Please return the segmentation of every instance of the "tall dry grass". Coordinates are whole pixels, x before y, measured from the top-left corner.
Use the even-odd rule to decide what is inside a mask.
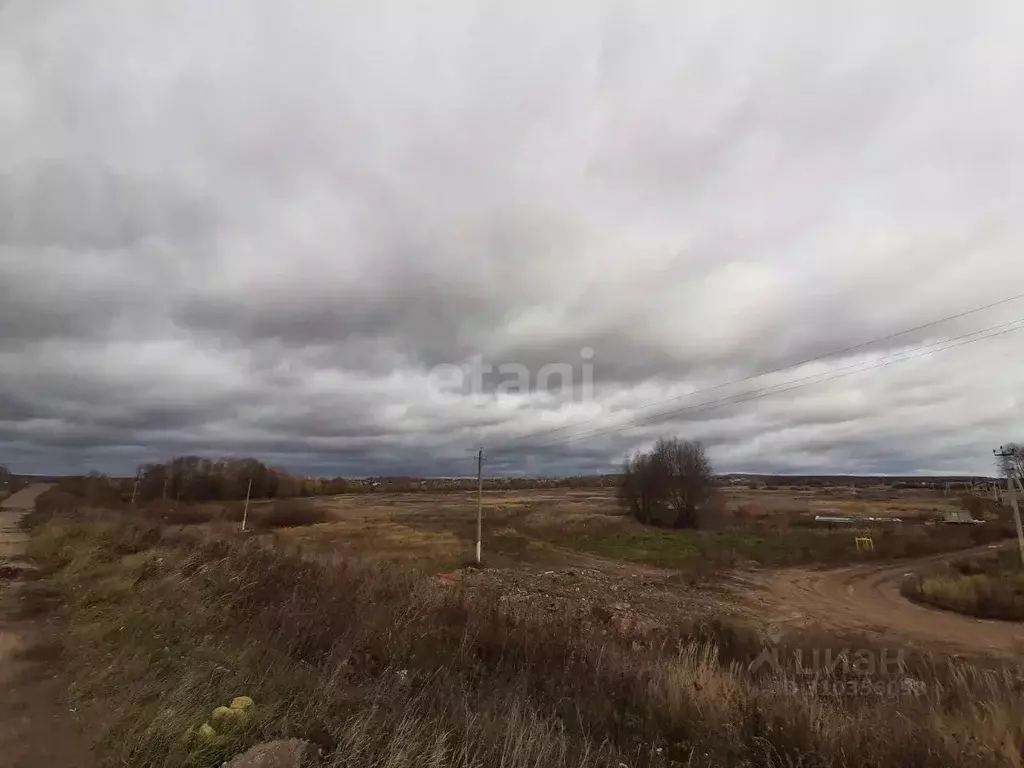
[[[946,565],[939,565],[924,574],[917,574],[904,580],[901,590],[906,597],[932,606],[982,618],[1015,621],[1024,620],[1024,573],[1016,551],[1005,551],[1000,553],[960,559]]]
[[[228,539],[206,540],[127,518],[51,511],[33,519],[32,552],[45,572],[40,587],[61,592],[70,616],[64,659],[73,705],[90,713],[110,764],[137,766],[211,766],[256,741],[292,736],[311,739],[322,748],[319,764],[349,768],[442,766],[458,768],[740,766],[1019,766],[1024,735],[1024,709],[1014,672],[984,671],[965,666],[914,672],[927,677],[925,692],[836,697],[788,670],[754,673],[748,666],[758,648],[756,640],[728,627],[707,626],[650,637],[643,651],[570,605],[558,616],[502,607],[497,595],[337,559],[318,563],[295,551]],[[215,706],[244,693],[257,701],[253,721],[222,744],[203,745],[186,736]]]

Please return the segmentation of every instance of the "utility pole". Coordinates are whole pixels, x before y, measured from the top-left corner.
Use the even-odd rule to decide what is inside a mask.
[[[247,493],[244,506],[243,513],[243,518],[241,527],[241,531],[246,531],[247,514],[251,493],[252,481],[252,477],[250,477],[248,482]]]
[[[130,504],[134,507],[136,498],[137,490],[139,482],[139,477],[138,479],[137,475],[134,481],[132,495]]]
[[[1014,517],[1022,566],[1024,566],[1024,531],[1021,520],[1017,499],[1015,481],[1015,467],[1011,464],[1007,473],[1007,488]],[[1004,459],[1017,456],[1016,451],[1012,449],[1007,450],[1001,445],[999,451],[992,451],[995,456]]]
[[[476,564],[480,565],[482,560],[482,479],[483,449],[481,445],[477,453],[477,474],[478,488],[477,529],[476,556]]]

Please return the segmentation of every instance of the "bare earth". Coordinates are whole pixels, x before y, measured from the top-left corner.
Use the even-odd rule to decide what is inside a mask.
[[[24,610],[21,600],[25,578],[31,573],[23,559],[25,536],[17,527],[21,516],[33,507],[34,499],[49,486],[36,485],[16,493],[0,505],[0,692],[0,768],[34,768],[72,766],[88,768],[92,763],[89,751],[74,720],[74,715],[61,705],[62,687],[55,671],[59,656],[57,628],[44,617]]]
[[[865,633],[881,640],[906,642],[923,650],[970,655],[980,654],[1007,659],[1024,657],[1024,624],[979,619],[917,605],[900,595],[899,584],[904,575],[932,564],[974,553],[990,552],[990,546],[917,559],[896,564],[867,564],[829,570],[789,569],[744,574],[738,580],[753,611],[783,626],[812,627],[842,633]]]

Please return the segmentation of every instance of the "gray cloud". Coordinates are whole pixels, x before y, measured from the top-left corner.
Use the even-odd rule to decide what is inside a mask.
[[[1023,292],[1024,110],[1018,97],[1024,84],[1024,13],[1010,0],[869,11],[856,4],[636,3],[571,4],[557,8],[455,1],[427,10],[393,3],[292,6],[250,0],[154,2],[112,11],[102,0],[13,1],[0,13],[0,462],[28,471],[131,471],[137,463],[180,453],[254,454],[295,469],[335,474],[460,474],[470,469],[468,448],[484,442],[495,473],[591,472],[617,467],[622,455],[667,431],[705,439],[720,470],[855,472],[989,472],[991,445],[1010,439],[1010,415],[1023,413],[1019,333],[787,391],[788,383],[1024,317],[1023,300],[778,374],[777,369]],[[438,366],[469,366],[475,359],[495,367],[479,393],[437,386]],[[530,391],[502,396],[501,365],[528,370]],[[583,402],[583,349],[593,350],[592,397]],[[538,384],[549,364],[569,366],[573,380]],[[787,390],[758,398],[757,387]]]

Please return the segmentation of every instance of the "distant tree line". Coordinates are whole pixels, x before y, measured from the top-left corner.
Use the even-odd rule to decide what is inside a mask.
[[[140,466],[137,472],[136,500],[170,499],[189,502],[242,499],[251,487],[251,498],[275,498],[344,493],[348,488],[348,482],[342,478],[307,478],[294,475],[284,470],[273,468],[254,458],[232,459],[213,459],[196,456],[182,456],[163,463],[151,463]]]
[[[273,498],[379,492],[409,493],[477,490],[476,478],[419,478],[407,476],[382,476],[358,479],[302,477],[281,469],[271,467],[254,458],[228,459],[213,459],[197,456],[182,456],[160,463],[144,464],[137,469],[136,501],[142,501],[165,498],[182,501],[206,501],[244,499],[251,478],[252,482],[251,498]],[[613,487],[617,481],[613,476],[585,476],[560,478],[489,478],[484,481],[485,490],[502,490],[544,487],[561,488]]]

